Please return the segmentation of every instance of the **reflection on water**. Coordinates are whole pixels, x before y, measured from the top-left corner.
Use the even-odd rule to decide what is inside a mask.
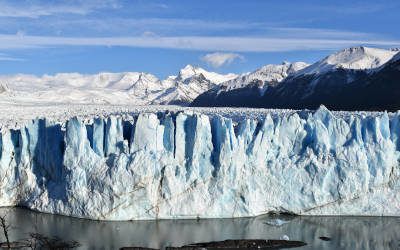
[[[137,246],[159,248],[166,246],[179,246],[191,243],[223,240],[228,239],[278,239],[286,235],[292,240],[306,241],[307,246],[295,249],[400,249],[400,217],[279,217],[286,222],[280,226],[273,226],[273,218],[266,216],[251,218],[227,219],[175,220],[114,222],[93,221],[39,213],[19,208],[7,209],[8,220],[13,226],[10,233],[13,240],[26,238],[30,232],[38,232],[48,236],[57,236],[66,240],[76,240],[82,245],[80,249],[117,249],[123,246]],[[332,241],[324,241],[318,238],[322,236],[330,237]],[[3,214],[7,210],[2,208],[0,214]]]

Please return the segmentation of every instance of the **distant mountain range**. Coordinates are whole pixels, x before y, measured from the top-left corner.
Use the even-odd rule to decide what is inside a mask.
[[[72,73],[63,73],[52,75],[37,76],[21,74],[9,76],[0,76],[0,103],[22,104],[95,103],[145,105],[158,104],[166,104],[204,106],[258,107],[269,108],[314,109],[323,104],[332,110],[400,110],[400,49],[389,50],[363,47],[353,47],[335,53],[311,65],[303,62],[290,63],[286,62],[278,65],[266,65],[252,72],[239,75],[233,74],[219,74],[189,65],[180,70],[176,76],[169,76],[164,81],[151,74],[139,72],[84,74]]]
[[[34,104],[80,103],[78,104],[93,103],[146,105],[153,104],[169,104],[188,105],[200,94],[210,89],[223,82],[236,78],[236,74],[228,74],[224,75],[207,71],[201,68],[188,65],[180,71],[177,76],[171,76],[162,81],[152,74],[137,72],[111,73],[102,73],[89,75],[74,73],[62,73],[51,76],[47,75],[40,77],[29,75],[20,74],[11,76],[0,76],[0,103]]]
[[[286,77],[274,83],[263,78],[253,78],[250,82],[244,80],[241,85],[236,84],[226,87],[222,84],[198,96],[193,102],[192,106],[222,106],[245,107],[308,109],[314,109],[323,104],[332,110],[388,110],[392,111],[400,109],[400,54],[398,50],[387,50],[363,47],[354,47],[337,52],[311,65],[288,72]]]

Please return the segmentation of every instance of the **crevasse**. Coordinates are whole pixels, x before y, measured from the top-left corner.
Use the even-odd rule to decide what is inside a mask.
[[[400,142],[400,114],[359,115],[350,112],[345,118],[333,114],[322,106],[317,112],[298,112],[287,114],[267,114],[263,120],[246,119],[235,121],[219,116],[211,116],[195,113],[143,113],[129,120],[114,116],[93,119],[89,124],[77,118],[69,119],[64,128],[60,125],[43,119],[35,120],[20,129],[3,131],[0,138],[0,206],[22,206],[38,211],[99,220],[125,220],[171,218],[209,218],[254,216],[270,212],[285,212],[308,215],[400,215],[400,169],[399,164]]]

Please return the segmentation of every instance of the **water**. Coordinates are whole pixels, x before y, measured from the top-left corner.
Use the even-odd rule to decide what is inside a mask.
[[[29,232],[38,232],[48,236],[57,236],[66,240],[77,240],[81,245],[80,249],[117,249],[124,246],[137,246],[159,248],[166,246],[179,246],[190,243],[224,240],[229,239],[278,239],[286,235],[292,240],[306,241],[307,246],[295,249],[400,249],[400,217],[317,217],[313,216],[299,217],[280,217],[276,221],[276,217],[264,216],[253,218],[225,219],[177,220],[115,222],[94,221],[47,214],[38,213],[19,208],[0,209],[0,214],[7,212],[7,219],[13,227],[10,231],[11,238],[15,240],[28,237]],[[330,237],[332,241],[324,241],[318,238],[322,236]],[[281,224],[279,227],[273,224]]]

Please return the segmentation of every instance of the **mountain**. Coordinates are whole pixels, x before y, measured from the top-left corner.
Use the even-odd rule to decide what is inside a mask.
[[[270,85],[274,85],[279,82],[280,82],[289,75],[301,69],[305,68],[308,64],[301,62],[291,63],[285,62],[280,65],[274,65],[272,64],[266,65],[259,69],[255,71],[250,73],[244,74],[236,78],[229,81],[225,82],[220,85],[221,86],[220,90],[224,91],[228,91],[233,89],[242,88],[249,84],[253,82],[260,81],[260,88],[264,88],[266,86]]]
[[[179,71],[178,76],[171,76],[162,82],[167,86],[169,85],[170,87],[164,91],[158,96],[153,100],[153,103],[162,104],[171,104],[188,105],[199,95],[223,82],[233,79],[238,76],[234,74],[228,74],[224,75],[212,72],[209,72],[201,68],[192,66],[193,65],[188,65]]]
[[[131,103],[140,104],[144,104],[148,103],[148,99],[163,91],[166,87],[158,78],[150,74],[138,72],[127,72],[123,73],[101,73],[92,75],[73,73],[62,73],[51,76],[45,75],[41,77],[21,74],[12,76],[0,76],[0,83],[7,86],[7,91],[2,91],[0,101],[20,104],[27,103],[98,103],[127,104]]]
[[[193,105],[203,106],[202,104],[212,103],[216,106],[222,106],[226,105],[231,106],[241,106],[241,101],[236,98],[241,96],[250,102],[254,98],[258,98],[270,87],[275,86],[288,76],[308,66],[308,64],[301,62],[290,63],[286,62],[279,65],[268,64],[250,73],[246,73],[231,80],[227,81],[204,93],[194,100]]]
[[[373,48],[363,47],[351,47],[338,52],[331,55],[318,62],[313,64],[306,68],[296,73],[296,75],[302,75],[319,74],[319,75],[330,72],[335,71],[339,69],[360,70],[367,70],[376,68],[382,65],[391,59],[397,52],[394,50],[389,50]]]
[[[326,102],[328,107],[335,107],[336,109],[347,110],[372,110],[376,111],[381,110],[396,111],[400,109],[400,51],[399,53],[373,73],[364,76],[354,81],[341,90],[340,91],[337,96],[331,96]],[[340,99],[340,103],[337,103],[336,99]]]
[[[216,73],[214,72],[209,72],[199,67],[197,67],[190,65],[188,65],[181,69],[177,78],[175,78],[179,81],[184,81],[193,77],[202,75],[207,79],[212,82],[216,84],[219,84],[226,81],[237,77],[237,75],[235,74],[230,73],[225,75]]]
[[[388,50],[360,47],[353,47],[335,53],[287,77],[280,83],[267,89],[262,95],[255,95],[254,86],[252,92],[247,89],[237,89],[224,93],[215,100],[209,99],[205,102],[202,98],[208,93],[203,94],[192,103],[197,106],[207,106],[205,104],[212,106],[225,106],[226,102],[230,106],[240,106],[269,108],[314,109],[323,104],[331,109],[355,110],[359,109],[368,110],[397,110],[400,106],[394,100],[399,98],[396,82],[400,79],[396,65],[399,56],[397,50]],[[392,100],[391,104],[384,100]],[[378,96],[373,91],[377,93],[383,93]]]
[[[160,104],[188,104],[199,94],[215,86],[220,83],[232,79],[238,75],[232,74],[222,75],[199,68],[188,65],[179,72],[178,76],[169,77],[162,81],[152,74],[137,72],[110,73],[106,72],[95,74],[63,73],[52,75],[44,75],[40,77],[32,75],[20,74],[12,76],[0,76],[0,102],[21,104],[26,103],[78,103],[82,104],[87,103],[132,104],[137,105]]]
[[[267,65],[252,72],[240,75],[209,72],[201,68],[189,65],[181,69],[176,76],[170,76],[162,81],[152,74],[141,72],[103,73],[93,74],[63,73],[52,75],[44,75],[40,77],[32,75],[21,74],[9,76],[0,76],[0,103],[17,105],[30,104],[44,105],[49,104],[85,104],[89,103],[138,105],[167,104],[201,106],[220,106],[307,109],[314,109],[323,104],[333,110],[338,109],[395,110],[400,109],[397,100],[400,96],[397,89],[397,84],[400,78],[398,75],[399,49],[388,50],[363,47],[354,47],[339,51],[311,65],[302,62],[290,63],[285,62],[279,65]]]

